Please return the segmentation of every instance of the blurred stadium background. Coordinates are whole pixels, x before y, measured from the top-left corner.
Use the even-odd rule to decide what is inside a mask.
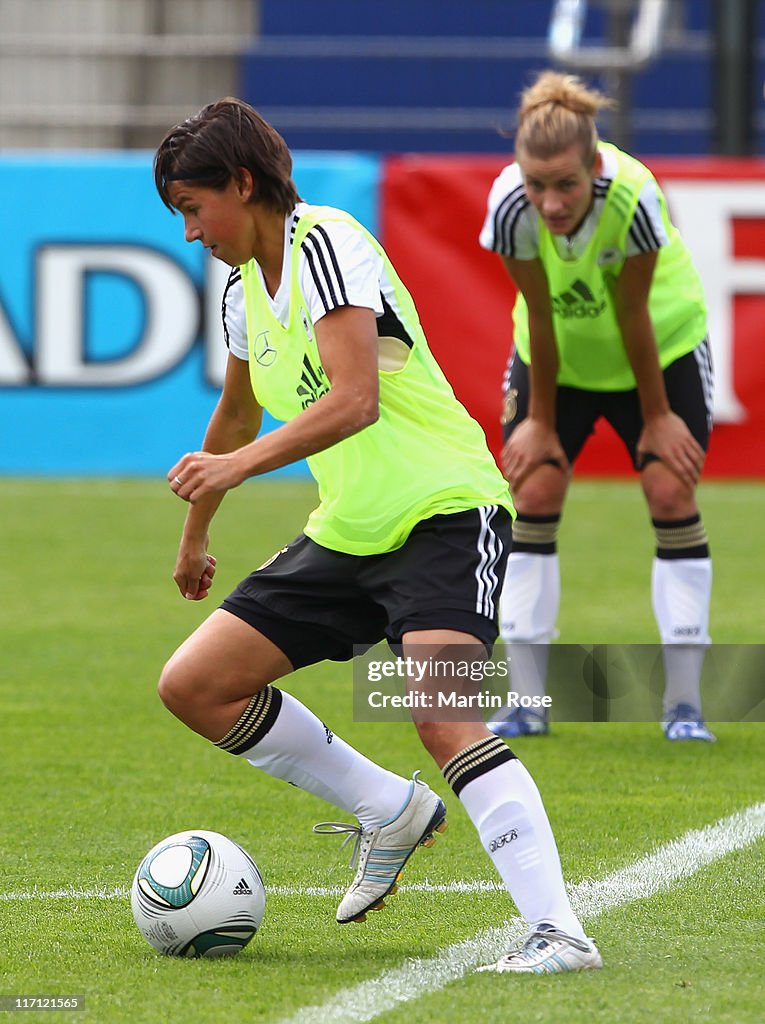
[[[381,237],[415,296],[430,341],[461,397],[483,424],[496,450],[499,380],[508,345],[512,294],[498,263],[476,245],[488,185],[511,152],[512,110],[534,71],[552,65],[575,69],[619,98],[618,111],[603,119],[602,134],[647,160],[661,180],[706,281],[718,378],[717,434],[708,465],[711,475],[765,476],[765,365],[760,338],[765,312],[765,107],[765,4],[760,0],[551,0],[391,0],[383,5],[355,0],[3,0],[0,4],[0,182],[4,197],[4,254],[0,259],[0,402],[15,425],[13,443],[0,445],[0,473],[137,474],[159,472],[180,450],[197,446],[219,385],[225,356],[217,319],[225,271],[182,242],[180,227],[157,202],[150,176],[151,153],[166,129],[219,95],[235,93],[249,100],[281,131],[296,154],[295,178],[306,199],[347,207]],[[599,436],[581,469],[593,473],[618,473],[628,468],[610,437]]]
[[[449,0],[391,0],[383,5],[355,0],[108,0],[4,0],[0,7],[0,144],[5,148],[153,148],[160,132],[214,96],[241,93],[281,130],[292,148],[389,152],[505,152],[506,144],[497,134],[531,72],[550,63],[552,54],[568,54],[562,62],[604,78],[606,87],[619,95],[621,111],[608,133],[644,154],[762,153],[765,125],[759,88],[765,73],[765,6],[757,0],[475,0],[468,5]]]

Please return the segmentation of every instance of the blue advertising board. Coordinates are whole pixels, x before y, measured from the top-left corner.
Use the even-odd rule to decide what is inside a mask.
[[[199,447],[222,381],[226,352],[220,321],[220,303],[229,268],[208,256],[199,243],[185,243],[182,220],[164,208],[154,189],[150,153],[74,154],[19,154],[0,157],[4,250],[0,260],[0,473],[19,475],[151,475],[164,473],[181,454]],[[377,157],[356,154],[296,153],[294,178],[304,200],[346,209],[376,234],[380,169]],[[282,472],[307,473],[303,463]],[[275,426],[266,416],[264,430]]]

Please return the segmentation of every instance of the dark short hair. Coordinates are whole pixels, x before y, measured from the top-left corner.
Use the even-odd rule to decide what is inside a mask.
[[[253,201],[261,202],[280,212],[289,213],[300,199],[292,177],[292,156],[282,136],[247,103],[232,97],[226,97],[205,106],[196,114],[168,131],[157,149],[154,160],[154,177],[157,190],[164,204],[174,212],[168,189],[170,182],[184,180],[218,190],[224,190],[232,179],[240,180],[242,167],[252,174],[254,185]]]

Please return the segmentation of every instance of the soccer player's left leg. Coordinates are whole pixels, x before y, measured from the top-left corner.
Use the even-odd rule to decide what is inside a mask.
[[[709,622],[712,576],[712,566],[706,532],[694,500],[664,466],[653,462],[643,472],[643,484],[651,513],[657,543],[652,572],[652,602],[662,644],[665,670],[665,689],[663,705],[663,728],[668,739],[714,741],[714,736],[705,725],[702,714],[701,678],[705,652],[710,643]]]

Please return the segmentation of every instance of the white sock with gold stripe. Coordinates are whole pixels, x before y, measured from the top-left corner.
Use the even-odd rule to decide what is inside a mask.
[[[443,770],[479,833],[482,842],[519,911],[531,926],[546,922],[575,937],[584,938],[586,934],[571,907],[565,887],[556,843],[536,784],[526,769],[499,738],[493,737],[472,745],[451,760]]]
[[[254,697],[237,723],[216,745],[245,759],[271,776],[292,784],[357,817],[364,828],[369,828],[398,814],[409,797],[411,782],[381,767],[361,754],[330,730],[305,706],[289,694],[270,685]]]

